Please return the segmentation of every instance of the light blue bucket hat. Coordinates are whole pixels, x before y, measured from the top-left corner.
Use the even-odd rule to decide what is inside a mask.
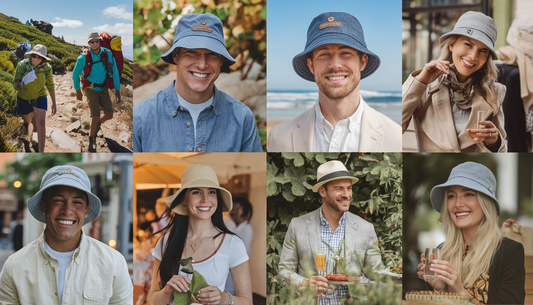
[[[89,211],[87,216],[84,221],[84,225],[93,221],[99,217],[101,210],[101,202],[99,198],[91,192],[91,186],[90,181],[86,173],[79,168],[71,165],[66,165],[62,166],[56,166],[48,170],[42,178],[40,189],[28,202],[28,208],[33,217],[42,223],[46,223],[45,215],[40,211],[39,204],[41,200],[43,191],[51,187],[60,185],[73,187],[85,192],[87,194],[89,205]]]
[[[174,49],[181,47],[189,49],[207,49],[223,56],[233,65],[235,62],[234,58],[229,54],[226,48],[222,23],[220,19],[212,14],[207,13],[205,14],[191,14],[183,16],[178,23],[172,48],[163,55],[161,57],[165,62],[176,65],[172,56]]]
[[[301,77],[309,81],[315,82],[314,74],[309,69],[307,63],[307,58],[311,58],[313,49],[326,44],[342,44],[350,47],[368,55],[368,62],[365,68],[361,73],[361,79],[368,77],[377,70],[380,65],[380,58],[372,52],[368,50],[364,39],[363,29],[357,18],[347,13],[339,12],[327,12],[315,17],[308,28],[306,45],[304,51],[295,56],[292,61],[295,72]]]
[[[441,36],[439,42],[442,43],[445,38],[451,35],[462,35],[476,40],[484,44],[491,51],[493,60],[499,59],[494,49],[495,42],[497,37],[497,26],[494,20],[490,17],[480,12],[468,11],[459,18],[452,31]]]
[[[481,164],[473,162],[466,162],[461,164],[460,164],[453,168],[446,182],[436,186],[431,190],[430,197],[432,206],[439,212],[441,211],[447,187],[456,185],[463,186],[484,194],[495,200],[498,215],[500,215],[500,208],[498,200],[495,196],[496,184],[496,180],[492,171],[485,166]]]

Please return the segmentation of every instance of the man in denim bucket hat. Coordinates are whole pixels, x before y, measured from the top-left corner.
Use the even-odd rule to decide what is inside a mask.
[[[236,62],[226,49],[222,22],[214,15],[208,13],[185,15],[179,20],[173,45],[161,58],[166,62],[177,66],[176,80],[166,88],[134,107],[134,141],[133,152],[263,152],[253,113],[249,108],[239,101],[218,90],[214,83],[220,74],[222,63],[227,62],[231,65]]]
[[[305,80],[316,82],[319,89],[319,98],[315,106],[293,119],[275,126],[268,135],[268,152],[299,152],[303,151],[324,152],[343,152],[364,151],[369,152],[402,151],[401,127],[387,117],[368,106],[359,93],[360,80],[369,76],[376,71],[380,64],[380,59],[366,47],[362,26],[356,18],[350,14],[339,12],[329,12],[320,15],[313,19],[308,29],[305,50],[293,58],[293,67],[296,73]]]
[[[69,165],[54,167],[48,170],[42,179],[40,190],[28,201],[28,208],[33,217],[47,226],[40,237],[9,257],[3,267],[0,277],[0,304],[12,304],[133,304],[133,288],[125,259],[118,251],[84,234],[82,227],[98,218],[101,210],[101,200],[91,192],[91,185],[87,174],[79,168]]]

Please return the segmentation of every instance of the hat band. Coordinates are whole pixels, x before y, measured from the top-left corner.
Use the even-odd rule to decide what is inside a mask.
[[[353,178],[348,171],[337,171],[323,176],[316,182],[318,183],[336,178],[341,177],[346,177],[344,178],[349,179]]]

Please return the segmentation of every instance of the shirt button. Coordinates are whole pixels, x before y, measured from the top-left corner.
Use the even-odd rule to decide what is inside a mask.
[[[200,146],[197,150],[199,153],[201,150]]]
[[[172,114],[174,117],[176,115],[176,111],[173,111]]]
[[[189,151],[192,151],[194,149],[191,147],[189,147]]]
[[[190,126],[191,124],[191,122],[187,122],[187,126]]]
[[[179,108],[182,112],[183,111],[183,107],[180,106]]]

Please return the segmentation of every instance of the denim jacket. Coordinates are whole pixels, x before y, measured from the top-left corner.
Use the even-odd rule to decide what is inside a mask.
[[[194,136],[194,130],[192,124],[192,118],[188,110],[180,104],[174,86],[175,80],[168,87],[135,106],[133,113],[133,152],[263,152],[253,114],[247,106],[214,87],[214,99],[212,105],[201,111],[197,120],[196,133],[196,146]]]

